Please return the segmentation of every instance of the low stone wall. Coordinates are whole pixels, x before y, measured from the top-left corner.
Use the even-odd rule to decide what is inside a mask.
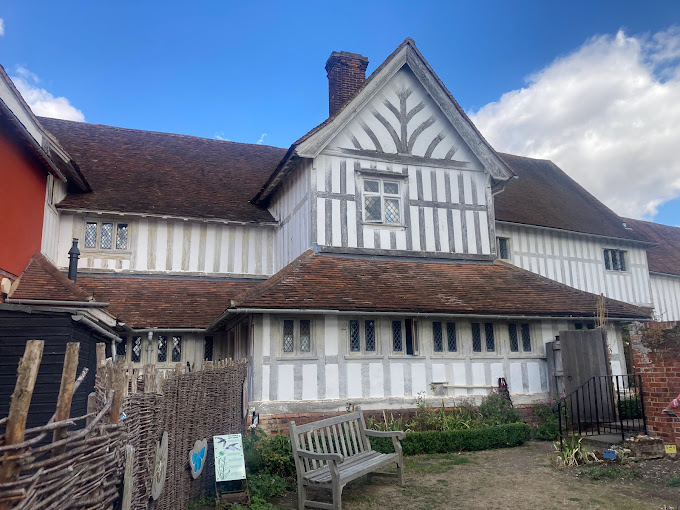
[[[640,374],[642,381],[643,397],[648,431],[650,435],[660,437],[667,443],[673,443],[680,446],[680,418],[671,417],[662,412],[669,402],[680,393],[680,323],[674,322],[642,324],[631,328],[630,338],[633,355],[635,373]]]

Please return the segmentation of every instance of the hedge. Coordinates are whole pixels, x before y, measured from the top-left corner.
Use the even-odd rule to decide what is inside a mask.
[[[475,451],[518,446],[530,440],[531,433],[529,425],[522,423],[509,424],[462,430],[440,431],[407,432],[405,439],[401,442],[404,455],[411,455],[431,453],[443,453],[463,451]],[[371,445],[374,450],[384,453],[392,453],[394,449],[390,438],[371,438]]]

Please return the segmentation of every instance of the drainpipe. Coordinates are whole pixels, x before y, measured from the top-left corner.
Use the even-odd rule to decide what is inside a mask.
[[[77,275],[78,261],[80,255],[80,251],[78,247],[78,238],[73,238],[72,246],[68,253],[69,257],[69,262],[68,277],[71,281],[75,283]]]
[[[148,340],[147,343],[147,362],[148,364],[152,364],[152,351],[153,331],[148,331],[147,336]]]

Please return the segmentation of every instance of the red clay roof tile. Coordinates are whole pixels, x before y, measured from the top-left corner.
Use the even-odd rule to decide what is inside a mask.
[[[70,280],[41,254],[37,252],[33,256],[20,276],[18,282],[15,282],[13,292],[8,297],[12,299],[44,299],[60,301],[90,301],[93,296],[81,287]]]

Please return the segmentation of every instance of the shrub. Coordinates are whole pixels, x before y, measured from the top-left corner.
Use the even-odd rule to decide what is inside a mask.
[[[537,425],[534,431],[534,437],[537,439],[554,441],[558,438],[559,430],[559,424],[557,415],[553,410],[552,401],[544,403],[540,403],[533,406],[533,413],[536,417]]]
[[[642,419],[642,412],[641,403],[639,398],[632,398],[630,399],[622,400],[620,404],[621,414],[622,419]]]
[[[412,455],[428,453],[444,453],[464,451],[474,451],[506,447],[519,446],[530,439],[530,427],[523,423],[508,424],[461,430],[406,432],[406,438],[401,442],[404,455]],[[389,454],[394,451],[391,439],[387,438],[372,438],[371,443],[374,450]]]
[[[281,433],[269,436],[261,429],[255,429],[246,434],[244,452],[245,461],[249,472],[254,473],[264,473],[269,475],[276,476],[289,481],[295,479],[295,465],[289,435]]]
[[[520,415],[518,411],[512,407],[512,402],[498,391],[494,390],[482,400],[479,410],[485,425],[499,425],[520,422]]]

